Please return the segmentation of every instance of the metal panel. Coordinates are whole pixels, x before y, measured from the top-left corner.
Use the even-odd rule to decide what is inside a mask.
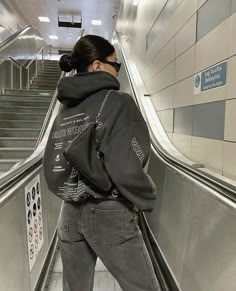
[[[236,232],[236,212],[220,202],[208,193],[202,188],[195,186],[192,207],[191,219],[189,229],[189,235],[187,243],[185,263],[183,271],[182,286],[182,291],[224,291],[235,291],[236,287],[235,279],[236,277],[236,256],[235,252]]]
[[[0,208],[0,233],[1,237],[0,252],[0,262],[4,262],[4,269],[1,265],[0,278],[1,285],[0,290],[9,290],[28,291],[33,290],[39,277],[52,239],[52,235],[55,231],[61,205],[61,200],[58,199],[48,191],[44,180],[42,168],[32,173],[15,187],[15,194],[5,205]],[[44,242],[40,251],[37,257],[31,273],[29,269],[28,252],[26,217],[25,196],[24,187],[38,174],[40,173],[42,206],[42,213]]]
[[[145,213],[145,215],[155,237],[158,239],[159,227],[160,218],[163,199],[164,187],[165,180],[166,174],[166,166],[161,160],[157,158],[153,152],[151,152],[150,159],[148,167],[148,173],[152,179],[156,186],[157,190],[157,196],[154,208],[152,213]]]
[[[0,234],[1,238],[0,251],[0,255],[1,269],[0,274],[1,290],[30,290],[29,274],[28,259],[27,248],[26,233],[26,222],[24,208],[24,192],[22,191],[1,208],[0,209]]]
[[[198,41],[226,19],[230,16],[230,0],[209,0],[198,10],[197,31],[197,41]]]
[[[193,135],[195,136],[208,138],[222,140],[224,139],[224,133],[225,111],[225,101],[221,101],[217,102],[214,102],[197,105],[194,106],[194,110],[193,131]]]
[[[168,263],[178,282],[181,281],[183,265],[188,228],[190,213],[193,191],[194,187],[192,183],[169,168],[167,168],[167,175],[166,177],[164,194],[160,220],[159,240],[158,242],[165,257]]]
[[[175,109],[174,116],[174,132],[176,133],[188,135],[192,135],[193,128],[192,130],[193,122],[193,106],[185,106],[187,107],[177,108]]]

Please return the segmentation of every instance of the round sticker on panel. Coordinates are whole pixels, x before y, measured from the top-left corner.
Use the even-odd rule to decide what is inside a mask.
[[[38,181],[36,187],[37,194],[39,194],[39,185],[40,185]]]
[[[30,209],[27,214],[27,220],[28,224],[30,224],[32,219],[32,212]]]
[[[198,75],[196,75],[195,80],[195,87],[198,88],[200,84],[200,76]]]
[[[31,197],[30,192],[28,192],[26,198],[27,201],[26,201],[28,208],[30,205],[31,201]]]
[[[37,204],[38,211],[40,209],[40,205],[41,205],[40,201],[40,197],[38,197]]]
[[[32,190],[32,198],[34,201],[36,192],[35,190],[35,187],[33,187]]]

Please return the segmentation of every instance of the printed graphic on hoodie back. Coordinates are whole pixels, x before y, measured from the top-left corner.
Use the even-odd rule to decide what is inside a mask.
[[[54,153],[55,155],[53,169],[52,168],[53,173],[51,174],[55,175],[60,172],[68,172],[68,168],[70,171],[70,173],[66,173],[69,177],[63,184],[59,185],[56,195],[66,200],[71,200],[78,201],[84,194],[89,185],[75,168],[71,166],[65,158],[63,154],[64,148],[77,136],[81,134],[90,123],[89,120],[89,116],[86,116],[85,113],[82,113],[63,118],[61,122],[58,127],[58,130],[52,132],[51,138],[54,144]],[[78,153],[78,155],[82,153]]]

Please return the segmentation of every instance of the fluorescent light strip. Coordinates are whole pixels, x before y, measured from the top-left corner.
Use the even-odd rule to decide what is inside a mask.
[[[49,35],[50,40],[51,39],[54,39],[55,40],[59,38],[55,35]]]
[[[47,17],[40,16],[38,17],[41,22],[50,22],[50,19]]]
[[[91,21],[92,25],[101,25],[102,23],[102,21],[100,20],[93,20]]]

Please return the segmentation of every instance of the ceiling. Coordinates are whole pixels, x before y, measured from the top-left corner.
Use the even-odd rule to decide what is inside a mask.
[[[119,11],[120,5],[120,0],[10,0],[16,5],[27,21],[28,24],[37,28],[42,35],[46,43],[54,48],[67,49],[71,49],[77,40],[81,35],[92,34],[99,35],[111,40],[114,28]],[[58,16],[60,15],[76,16],[81,15],[82,21],[82,28],[72,28],[58,27]],[[40,22],[37,16],[44,16],[49,18],[51,22]],[[102,26],[95,26],[91,24],[91,20],[102,20]],[[58,40],[51,40],[48,35],[58,35]]]

